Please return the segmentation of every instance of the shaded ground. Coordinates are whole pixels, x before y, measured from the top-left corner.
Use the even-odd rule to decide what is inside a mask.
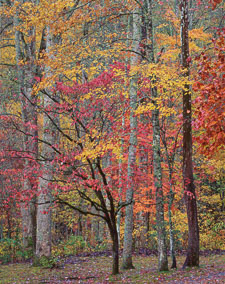
[[[178,256],[178,270],[171,270],[165,273],[161,273],[157,272],[157,256],[148,256],[138,255],[134,256],[134,264],[136,269],[127,271],[121,270],[120,274],[116,276],[111,276],[111,268],[112,258],[109,254],[106,256],[98,256],[94,255],[90,256],[74,256],[63,259],[60,260],[60,268],[54,269],[42,269],[38,267],[33,267],[28,263],[12,264],[0,266],[0,284],[13,283],[46,283],[50,284],[59,283],[133,283],[177,283],[181,284],[190,283],[225,283],[225,255],[223,254],[214,255],[206,254],[205,256],[201,256],[200,262],[201,262],[200,268],[181,270],[181,267],[184,261],[185,256]]]

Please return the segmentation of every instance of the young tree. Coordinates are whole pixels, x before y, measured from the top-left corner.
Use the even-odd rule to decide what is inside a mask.
[[[71,130],[75,127],[75,135],[69,136],[61,129],[61,133],[68,142],[67,151],[61,148],[62,154],[57,158],[58,170],[59,183],[64,183],[61,187],[55,180],[55,188],[59,187],[63,191],[58,195],[59,190],[56,193],[56,201],[66,205],[82,214],[96,216],[104,219],[108,227],[112,241],[113,263],[112,273],[115,274],[119,273],[119,244],[116,218],[120,210],[124,207],[131,204],[132,200],[128,202],[122,202],[118,196],[117,183],[111,173],[112,162],[117,163],[116,157],[113,153],[113,149],[120,148],[120,143],[121,137],[115,132],[117,124],[121,126],[121,103],[124,100],[118,94],[111,97],[111,92],[114,92],[113,85],[113,81],[117,79],[113,77],[113,72],[105,72],[94,79],[81,85],[77,84],[67,92],[68,88],[60,84],[59,87],[64,94],[64,100],[68,95],[72,101],[67,105],[61,105],[63,112],[71,113],[71,119],[70,124]],[[68,199],[63,192],[76,192],[84,201],[81,207],[74,202]],[[98,92],[100,85],[105,91],[104,95]],[[110,163],[104,163],[105,159],[109,159],[109,152],[112,160]],[[115,65],[112,70],[117,69]],[[114,114],[113,120],[111,114]],[[106,93],[109,98],[105,97]],[[85,103],[83,101],[86,96]],[[114,129],[113,133],[111,129]]]

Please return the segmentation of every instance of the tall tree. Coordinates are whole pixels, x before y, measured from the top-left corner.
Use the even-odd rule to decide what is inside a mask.
[[[183,91],[183,173],[184,195],[186,205],[188,221],[188,243],[187,256],[183,267],[199,266],[199,231],[197,213],[197,206],[195,189],[193,173],[192,154],[192,110],[191,93],[190,86],[187,82]],[[188,28],[189,30],[188,0],[182,0],[180,5],[181,13],[181,63],[183,68],[183,72],[185,80],[188,80],[190,72],[189,69],[190,58],[189,51],[189,39]]]
[[[130,113],[130,133],[128,155],[128,168],[127,179],[128,179],[126,195],[126,202],[130,204],[126,208],[124,237],[123,252],[123,268],[128,269],[134,268],[132,261],[132,247],[133,241],[132,237],[133,229],[133,197],[135,186],[136,159],[137,143],[137,118],[135,114],[135,110],[137,107],[137,82],[138,78],[136,72],[130,79],[129,95]],[[132,49],[133,55],[132,53],[130,64],[131,68],[137,66],[139,58],[138,52],[139,48],[140,40],[140,28],[138,10],[140,10],[136,8],[133,13],[133,25],[132,29],[133,38]]]
[[[166,243],[166,234],[164,218],[164,201],[162,183],[162,176],[161,157],[160,134],[159,111],[157,100],[158,95],[157,93],[157,89],[155,86],[151,88],[151,98],[155,107],[152,111],[153,137],[153,159],[154,185],[156,192],[155,201],[156,199],[156,217],[157,227],[158,249],[158,267],[159,271],[163,271],[168,270],[167,248]],[[155,63],[154,48],[153,28],[152,11],[152,0],[147,0],[144,2],[143,25],[143,34],[144,46],[146,55],[146,59],[151,63]],[[151,84],[154,86],[155,80],[151,75]]]
[[[34,173],[31,177],[29,173],[35,165],[35,161],[37,158],[38,153],[37,130],[37,119],[36,104],[37,98],[32,92],[35,81],[35,72],[36,46],[35,27],[31,26],[27,31],[23,32],[19,31],[20,11],[20,4],[16,9],[16,13],[14,18],[15,34],[16,59],[19,82],[20,90],[19,88],[22,114],[23,127],[22,132],[24,133],[23,150],[27,154],[27,158],[25,161],[23,189],[25,201],[31,192],[35,194],[32,201],[28,202],[21,200],[21,207],[23,243],[26,248],[32,241],[34,250],[35,250],[36,234],[36,208],[34,204],[37,181]]]
[[[46,88],[43,103],[44,112],[43,115],[43,135],[42,139],[45,143],[42,143],[42,151],[41,155],[43,159],[42,164],[42,174],[39,179],[38,191],[37,206],[37,232],[36,255],[40,259],[42,256],[49,257],[51,256],[51,222],[52,200],[51,183],[53,179],[54,175],[54,165],[53,163],[55,155],[55,151],[53,147],[56,144],[58,132],[56,128],[58,123],[57,116],[53,112],[54,103],[51,92],[50,88]],[[52,56],[50,52],[53,45],[53,36],[51,32],[49,25],[46,29],[46,50],[48,57]],[[47,64],[46,71],[46,75],[50,81],[51,73],[51,69]]]

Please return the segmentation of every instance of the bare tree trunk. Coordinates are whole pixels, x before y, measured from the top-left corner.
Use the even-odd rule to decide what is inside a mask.
[[[130,138],[129,142],[128,165],[128,185],[126,193],[126,202],[131,204],[126,206],[125,217],[125,224],[123,250],[123,263],[122,265],[124,269],[129,269],[134,268],[132,261],[132,246],[133,240],[132,242],[133,224],[133,194],[135,187],[135,179],[134,181],[135,176],[136,156],[137,139],[136,135],[137,131],[137,119],[134,112],[137,106],[137,74],[131,78],[130,85]],[[139,48],[139,39],[140,35],[139,28],[140,30],[139,21],[139,17],[137,14],[137,8],[133,15],[133,51],[137,52]],[[136,54],[131,56],[131,66],[137,65],[139,56]]]
[[[191,93],[189,84],[186,84],[183,91],[183,171],[184,193],[185,200],[186,204],[188,221],[188,243],[187,256],[183,267],[199,266],[199,233],[197,213],[197,206],[195,190],[193,174],[192,155],[192,128],[191,121],[192,117],[191,102]],[[189,22],[188,17],[188,0],[182,0],[180,5],[181,11],[181,54],[182,66],[184,69],[184,75],[188,80],[189,74],[189,47],[188,26]]]

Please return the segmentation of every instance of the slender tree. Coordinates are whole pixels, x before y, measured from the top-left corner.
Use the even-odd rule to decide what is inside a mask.
[[[166,234],[164,218],[164,201],[162,183],[161,153],[160,138],[159,110],[157,102],[157,98],[158,96],[156,87],[151,87],[151,98],[154,104],[155,108],[152,112],[153,134],[153,159],[154,185],[156,192],[155,201],[156,199],[156,219],[157,225],[158,247],[158,267],[159,271],[163,271],[168,270],[167,248],[166,245]],[[154,42],[153,36],[152,5],[152,0],[146,0],[144,3],[143,24],[143,41],[145,50],[146,58],[150,63],[155,63],[153,42]],[[150,79],[153,86],[155,82],[155,79],[151,78]]]
[[[126,207],[124,239],[123,250],[123,268],[128,269],[134,268],[132,261],[132,247],[133,241],[132,237],[133,229],[133,197],[135,186],[136,159],[137,143],[137,119],[135,114],[135,110],[137,106],[137,73],[131,77],[130,84],[129,96],[130,108],[130,133],[128,155],[128,170],[127,177],[128,181],[126,195],[126,202],[131,204]],[[140,28],[138,10],[136,7],[133,14],[133,31],[132,29],[133,39],[132,50],[133,52],[130,64],[131,68],[137,65],[140,56],[138,54],[140,39]]]
[[[169,226],[170,246],[170,252],[172,263],[171,268],[177,268],[176,258],[175,251],[175,242],[174,225],[172,219],[172,207],[174,200],[175,192],[174,194],[173,187],[173,181],[174,165],[176,152],[178,136],[181,129],[181,127],[178,131],[175,138],[173,149],[171,155],[169,152],[168,146],[168,142],[166,136],[166,132],[165,127],[167,126],[163,126],[161,132],[161,138],[164,146],[166,159],[167,161],[169,173],[169,183],[168,204],[168,208]]]
[[[122,161],[123,153],[124,149],[123,148],[124,140],[125,139],[121,138],[121,147],[120,151],[119,168],[119,205],[122,201],[122,191],[123,187],[122,182],[123,177],[122,176],[123,173],[122,168]],[[117,218],[117,229],[118,235],[119,245],[120,247],[120,229],[122,213],[121,209],[118,213]],[[124,132],[124,128],[125,120],[124,115],[123,113],[122,120],[122,129]]]
[[[187,256],[183,267],[199,266],[199,233],[197,213],[197,206],[193,174],[192,153],[192,112],[191,93],[190,86],[187,82],[183,91],[183,173],[184,195],[185,200],[186,204],[188,221],[188,243]],[[189,23],[188,0],[182,0],[180,5],[181,13],[181,63],[183,68],[184,78],[188,80],[190,71],[189,70],[190,55],[189,54],[189,42],[188,27]]]

